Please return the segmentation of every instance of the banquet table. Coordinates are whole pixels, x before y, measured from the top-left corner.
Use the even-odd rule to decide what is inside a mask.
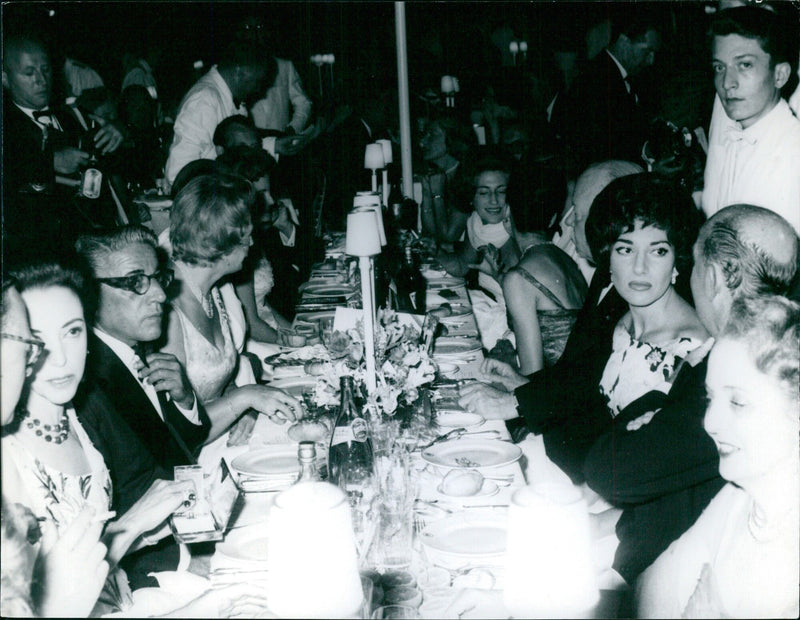
[[[569,482],[568,477],[547,459],[540,437],[530,436],[519,446],[521,456],[499,466],[479,469],[483,474],[499,481],[490,483],[491,494],[460,497],[443,494],[440,484],[447,469],[435,466],[419,447],[411,455],[411,466],[417,473],[416,500],[414,504],[414,539],[411,564],[407,568],[420,596],[415,602],[422,618],[456,617],[509,618],[510,614],[503,604],[502,592],[504,567],[502,555],[438,554],[422,542],[426,528],[442,523],[441,530],[451,523],[504,524],[514,492],[528,484],[545,481]],[[243,493],[241,505],[230,521],[224,540],[216,544],[213,555],[194,554],[189,572],[161,574],[159,592],[135,593],[136,606],[126,615],[163,612],[167,607],[166,593],[174,590],[178,597],[234,583],[248,583],[255,588],[264,588],[269,576],[266,563],[269,516],[277,491]],[[337,304],[348,306],[358,302],[357,288],[342,261],[330,258],[314,270],[300,304],[295,326],[318,325],[318,332],[307,340],[319,343],[325,328],[331,329],[334,313],[325,307],[326,293],[333,291]],[[297,449],[285,430],[260,416],[248,445],[223,448],[221,453],[201,455],[201,461],[211,466],[221,458],[228,464],[235,463],[237,457],[266,449]],[[453,307],[471,308],[470,297],[464,285],[430,265],[422,272],[428,280],[427,309],[446,303]],[[448,372],[451,385],[480,378],[483,354],[480,349],[437,357],[435,344],[433,356]],[[480,433],[482,446],[495,445],[500,450],[517,450],[502,420],[485,420],[467,433]],[[479,337],[474,314],[465,311],[459,320],[449,322],[447,338],[456,343]],[[617,593],[605,592],[595,612],[597,617],[617,615],[619,599]],[[267,361],[287,348],[249,343],[248,349]],[[353,295],[341,295],[340,286],[352,286]],[[469,434],[449,444],[473,440]],[[274,378],[276,369],[265,364],[266,371]],[[278,374],[276,382],[295,379]],[[474,546],[480,550],[481,540],[474,540]],[[363,561],[361,569],[373,568]]]

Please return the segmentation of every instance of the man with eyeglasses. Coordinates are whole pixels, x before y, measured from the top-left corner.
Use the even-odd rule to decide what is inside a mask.
[[[194,464],[197,453],[208,437],[210,422],[196,398],[180,362],[171,354],[147,351],[161,337],[167,288],[172,280],[172,271],[160,268],[156,237],[146,228],[128,226],[105,234],[82,237],[77,244],[78,251],[91,270],[98,285],[98,302],[87,364],[87,388],[76,397],[75,404],[81,422],[109,468],[114,485],[114,504],[122,513],[139,499],[156,478],[172,479],[174,466]],[[124,565],[133,589],[152,584],[147,573],[155,570],[174,570],[178,564],[178,550],[174,543],[159,543],[127,557]]]

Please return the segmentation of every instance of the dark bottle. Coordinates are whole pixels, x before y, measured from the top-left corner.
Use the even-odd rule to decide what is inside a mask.
[[[405,251],[405,259],[395,279],[397,291],[397,309],[402,312],[424,315],[426,308],[426,282],[416,263],[410,246],[406,246]]]
[[[304,441],[299,443],[298,452],[298,458],[300,465],[300,471],[295,484],[306,482],[320,481],[321,477],[317,467],[316,446],[313,441]]]
[[[328,480],[341,488],[350,496],[361,493],[371,480],[373,469],[373,452],[367,424],[356,404],[354,393],[353,377],[343,376],[340,380],[340,406],[331,440],[328,457]]]

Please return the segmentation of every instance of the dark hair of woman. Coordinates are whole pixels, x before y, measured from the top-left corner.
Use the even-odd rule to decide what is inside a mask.
[[[640,173],[619,178],[611,182],[594,200],[586,224],[586,237],[598,267],[608,269],[610,250],[621,234],[633,231],[637,222],[644,226],[652,226],[664,231],[669,242],[674,248],[678,273],[686,279],[690,274],[692,262],[692,247],[697,237],[702,220],[690,195],[672,180],[654,173]]]

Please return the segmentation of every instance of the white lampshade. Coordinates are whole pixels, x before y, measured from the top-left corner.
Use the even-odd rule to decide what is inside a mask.
[[[518,42],[512,40],[509,44],[509,50],[512,54],[516,54],[519,50],[519,46]]]
[[[523,52],[527,52],[528,48],[528,44],[527,41],[520,41],[519,44],[519,51],[525,53]]]
[[[374,214],[379,235],[381,246],[385,246],[387,243],[383,221],[382,208],[379,197],[375,196],[378,200],[377,204],[373,201],[367,205],[355,205],[359,198],[366,198],[357,196],[354,200],[354,206],[353,213],[366,212],[370,212]]]
[[[391,140],[387,139],[380,139],[375,141],[382,146],[383,152],[384,163],[388,164],[393,162],[392,147]]]
[[[379,206],[381,203],[381,196],[376,192],[372,192],[360,191],[356,193],[353,202],[353,207],[366,207]]]
[[[457,93],[460,92],[460,86],[458,78],[453,76],[452,78],[453,82],[453,92]]]
[[[442,76],[441,81],[441,92],[445,94],[449,94],[455,91],[454,90],[453,77],[448,75]]]
[[[323,60],[326,65],[327,64],[331,65],[335,63],[335,55],[331,53],[323,55]]]
[[[346,247],[345,251],[349,255],[362,257],[367,256],[373,256],[381,253],[381,242],[377,218],[374,211],[356,211],[348,214],[347,218]]]
[[[277,617],[290,618],[339,618],[356,617],[363,600],[363,596],[349,505],[346,495],[336,486],[323,482],[310,482],[292,486],[277,496],[269,516],[267,599],[270,611]]]
[[[368,169],[375,170],[380,169],[385,167],[385,162],[383,156],[383,147],[377,143],[372,143],[367,145],[365,152],[364,167]]]
[[[599,600],[599,594],[590,537],[588,508],[580,490],[570,484],[545,483],[517,490],[513,495],[509,513],[504,596],[505,606],[514,618],[568,618],[587,617]]]

